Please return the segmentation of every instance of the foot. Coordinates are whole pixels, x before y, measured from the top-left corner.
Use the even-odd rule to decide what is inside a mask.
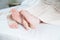
[[[11,12],[12,19],[17,22],[20,23],[21,23],[21,17],[19,13],[16,9],[11,9],[10,13]]]
[[[28,27],[33,28],[35,28],[36,25],[40,24],[40,20],[36,17],[32,15],[28,12],[24,10],[21,10],[21,14],[22,14],[24,18],[23,19],[28,23]],[[24,23],[25,27],[27,26],[25,25]],[[24,22],[24,21],[23,20],[23,22]]]
[[[11,9],[10,13],[11,11],[11,15],[8,16],[8,21],[10,29],[11,28],[18,28],[18,23],[21,23],[21,18],[19,12],[15,9]]]
[[[9,27],[12,28],[18,29],[16,28],[18,28],[18,24],[13,20],[11,19],[11,15],[8,15],[7,18]]]

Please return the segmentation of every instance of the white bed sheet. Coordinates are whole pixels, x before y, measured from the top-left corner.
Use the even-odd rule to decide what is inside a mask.
[[[60,40],[60,26],[58,26],[50,24],[41,24],[36,27],[36,29],[31,29],[27,31],[26,31],[20,24],[18,29],[13,29],[9,28],[7,19],[7,15],[6,10],[4,14],[3,12],[0,16],[0,40]]]

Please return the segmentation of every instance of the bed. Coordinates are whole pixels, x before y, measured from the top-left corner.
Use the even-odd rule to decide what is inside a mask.
[[[41,24],[36,26],[36,29],[31,29],[26,31],[20,24],[18,29],[11,29],[8,25],[7,15],[9,14],[9,10],[12,8],[6,8],[8,9],[4,9],[0,10],[0,40],[60,40],[60,26],[49,24]],[[17,9],[19,6],[16,6]],[[14,8],[16,7],[11,7]]]
[[[40,24],[36,26],[36,29],[31,29],[26,31],[20,24],[18,29],[13,29],[9,27],[9,25],[8,25],[7,15],[9,15],[9,13],[12,8],[15,8],[20,11],[21,9],[29,10],[29,12],[32,12],[32,13],[39,13],[40,11],[35,12],[36,11],[36,8],[39,9],[35,4],[34,7],[33,6],[32,7],[29,6],[33,5],[33,2],[30,5],[27,5],[23,3],[24,5],[19,5],[19,6],[11,7],[11,8],[2,9],[0,10],[0,40],[60,40],[60,26],[59,25],[53,25],[53,24]],[[34,0],[33,0],[34,1],[34,3],[38,4],[39,0],[38,0],[38,2]],[[32,11],[35,10],[34,12]],[[35,9],[34,7],[36,7]],[[32,10],[32,8],[34,9]],[[31,0],[30,0],[31,1]],[[28,1],[27,1],[28,2]],[[26,5],[26,6],[25,5]],[[29,7],[29,8],[28,8]],[[32,15],[33,15],[33,14]]]

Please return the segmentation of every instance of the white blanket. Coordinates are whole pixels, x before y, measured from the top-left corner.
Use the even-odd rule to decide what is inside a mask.
[[[36,29],[31,29],[27,31],[26,31],[20,24],[18,29],[13,29],[9,28],[7,19],[7,15],[6,14],[2,14],[1,16],[0,14],[0,40],[60,40],[60,26],[58,26],[50,24],[41,24],[37,26],[36,25]]]
[[[60,25],[60,20],[59,16],[60,18],[60,13],[55,10],[54,7],[53,7],[50,5],[48,5],[42,2],[42,0],[26,0],[22,2],[21,5],[15,7],[11,7],[14,8],[15,8],[20,11],[22,9],[29,11],[31,14],[39,18],[43,21],[47,23],[58,25]],[[11,8],[8,8],[6,9],[0,10],[0,12],[6,13],[7,12],[8,13],[9,12]]]

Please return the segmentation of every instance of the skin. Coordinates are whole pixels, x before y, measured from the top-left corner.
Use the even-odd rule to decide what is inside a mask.
[[[11,9],[10,13],[11,11],[10,20],[11,18],[13,22],[14,21],[13,23],[9,24],[11,28],[18,28],[18,24],[22,25],[27,31],[30,27],[31,28],[34,29],[36,25],[40,24],[41,23],[45,23],[36,17],[32,15],[27,11],[25,10],[21,10],[20,12],[15,9]]]

